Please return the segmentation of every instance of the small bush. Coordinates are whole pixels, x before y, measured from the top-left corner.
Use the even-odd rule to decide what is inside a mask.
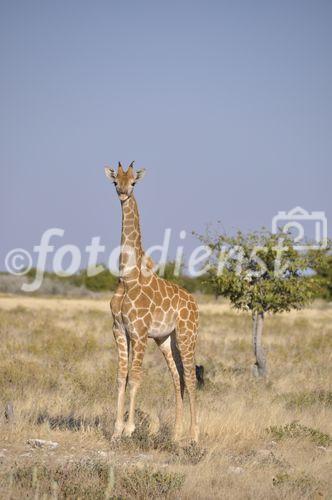
[[[159,471],[148,467],[141,468],[133,467],[117,470],[105,462],[87,460],[47,467],[43,464],[34,464],[22,466],[16,466],[14,470],[0,473],[0,488],[11,485],[7,497],[16,498],[26,497],[31,498],[49,497],[68,498],[83,498],[100,500],[107,498],[124,498],[133,497],[138,499],[166,497],[181,489],[185,478],[183,474]]]
[[[12,475],[14,491],[25,493],[20,498],[34,494],[36,498],[43,494],[47,496],[56,493],[61,498],[93,498],[99,500],[104,499],[104,492],[107,485],[108,473],[107,464],[99,462],[88,461],[86,462],[66,463],[53,468],[38,464],[22,466],[17,466]]]
[[[313,495],[314,493],[318,493],[318,491],[320,484],[314,477],[310,475],[305,473],[301,473],[293,475],[286,473],[278,473],[273,479],[273,484],[275,487],[284,488],[292,490],[295,490],[302,495]]]
[[[123,490],[125,490],[126,494],[139,499],[145,499],[150,497],[154,498],[162,496],[166,496],[176,491],[180,490],[183,485],[185,477],[184,474],[157,471],[153,471],[150,467],[146,467],[143,469],[136,468],[128,473],[122,478],[121,485]]]
[[[32,498],[46,497],[71,498],[92,498],[96,500],[107,498],[125,498],[132,497],[140,499],[166,497],[181,489],[185,478],[183,474],[159,471],[148,467],[141,468],[135,467],[116,470],[105,462],[98,462],[90,460],[85,462],[65,463],[58,466],[49,467],[39,464],[34,464],[22,466],[16,466],[14,470],[0,475],[0,488],[10,485],[7,498],[21,498],[25,497]]]
[[[200,447],[197,443],[193,442],[192,441],[189,445],[182,448],[181,453],[182,457],[181,458],[181,463],[185,463],[195,465],[199,463],[199,462],[205,457],[207,449]]]
[[[280,440],[290,438],[308,438],[317,445],[324,446],[329,446],[332,442],[332,438],[328,434],[324,433],[319,430],[309,427],[303,425],[295,421],[291,423],[281,426],[270,426],[267,430],[276,440]]]

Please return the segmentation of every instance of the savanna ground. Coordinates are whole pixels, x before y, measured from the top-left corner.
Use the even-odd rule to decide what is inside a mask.
[[[154,342],[150,340],[144,364],[145,372],[138,399],[137,428],[132,439],[124,439],[116,446],[111,444],[116,396],[116,352],[107,297],[96,299],[37,298],[1,295],[0,303],[0,496],[7,499],[34,498],[174,498],[223,499],[332,498],[332,358],[332,306],[316,303],[311,309],[267,318],[264,343],[268,351],[269,375],[265,382],[251,377],[251,327],[249,315],[233,312],[226,303],[204,300],[200,305],[201,314],[197,361],[205,367],[206,382],[204,389],[198,391],[201,436],[199,446],[188,443],[189,410],[186,404],[185,438],[176,446],[169,435],[173,419],[173,387],[162,356]],[[56,449],[34,448],[26,442],[34,437],[60,443]],[[13,401],[14,418],[6,419],[4,410],[7,401]]]

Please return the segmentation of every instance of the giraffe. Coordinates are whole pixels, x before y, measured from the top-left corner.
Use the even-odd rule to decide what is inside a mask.
[[[134,419],[136,396],[142,377],[142,364],[148,338],[154,339],[165,359],[172,377],[175,391],[175,414],[174,439],[179,440],[182,432],[183,406],[184,389],[186,388],[189,398],[191,417],[190,435],[192,440],[198,441],[198,427],[195,397],[196,386],[195,365],[195,353],[198,325],[198,306],[193,296],[178,285],[163,279],[154,273],[152,260],[143,253],[138,208],[133,192],[135,184],[145,176],[145,169],[134,171],[133,161],[125,172],[119,161],[117,173],[113,168],[105,167],[105,174],[114,184],[121,203],[122,217],[121,249],[119,263],[120,276],[118,285],[110,304],[113,320],[113,332],[118,352],[118,365],[117,382],[118,388],[117,411],[113,440],[118,438],[123,434],[129,437],[135,429]],[[125,393],[128,379],[130,392],[129,416],[125,425],[124,420]],[[132,350],[132,359],[129,376],[129,356]]]

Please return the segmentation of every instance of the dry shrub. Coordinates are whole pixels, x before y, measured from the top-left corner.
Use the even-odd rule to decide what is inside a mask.
[[[0,484],[2,491],[18,498],[37,498],[51,495],[56,498],[67,498],[71,499],[82,498],[86,499],[125,498],[145,499],[150,498],[165,498],[181,489],[185,478],[184,474],[170,472],[148,467],[141,468],[133,466],[122,469],[116,468],[104,461],[97,461],[87,460],[77,462],[65,463],[51,467],[38,463],[20,466],[16,466],[13,470],[0,473]]]
[[[297,438],[308,438],[314,443],[319,446],[329,446],[332,442],[332,438],[327,434],[317,429],[311,427],[305,426],[296,421],[289,424],[278,426],[270,426],[267,430],[273,437],[275,439],[280,440],[290,438],[292,439]]]

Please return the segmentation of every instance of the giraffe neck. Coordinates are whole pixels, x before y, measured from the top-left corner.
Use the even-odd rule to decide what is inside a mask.
[[[136,200],[132,194],[126,201],[122,202],[122,227],[121,242],[120,265],[120,276],[123,281],[128,284],[137,282],[139,279],[143,252],[141,242],[141,233],[140,228],[139,215]]]

